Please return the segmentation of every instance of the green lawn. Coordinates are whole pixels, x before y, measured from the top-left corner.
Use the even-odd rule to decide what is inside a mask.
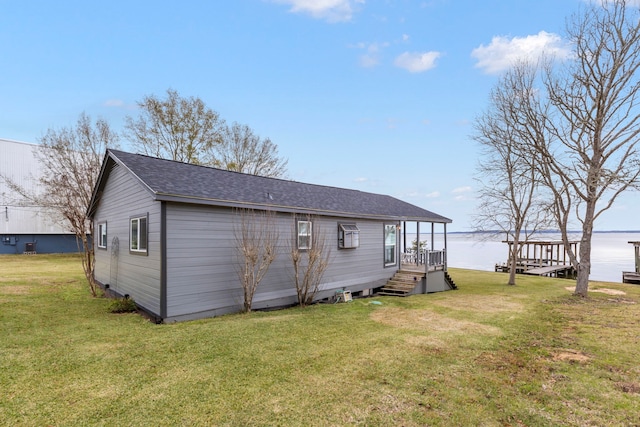
[[[586,301],[571,296],[572,281],[518,276],[518,286],[506,286],[507,274],[450,269],[459,291],[400,298],[359,299],[347,304],[328,304],[158,326],[135,314],[108,314],[108,300],[91,298],[84,282],[79,258],[68,256],[0,256],[0,424],[13,426],[126,425],[165,426],[181,425],[406,426],[430,425],[537,426],[625,426],[640,425],[640,286],[593,282],[591,296]]]

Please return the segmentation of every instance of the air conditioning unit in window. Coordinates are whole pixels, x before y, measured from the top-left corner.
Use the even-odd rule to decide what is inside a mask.
[[[360,231],[356,224],[339,224],[338,235],[338,247],[344,249],[353,248],[357,248],[359,245],[359,233]]]

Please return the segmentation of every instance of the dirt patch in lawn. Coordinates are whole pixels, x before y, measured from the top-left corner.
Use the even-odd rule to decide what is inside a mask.
[[[502,332],[499,328],[465,320],[460,320],[445,316],[426,310],[419,310],[396,308],[389,307],[384,309],[377,310],[371,314],[372,320],[394,327],[419,330],[425,330],[437,332],[448,332],[471,333],[497,335]]]
[[[622,391],[626,393],[640,394],[640,383],[626,382],[620,382],[616,383],[617,387]]]
[[[597,292],[606,294],[611,295],[626,295],[626,292],[619,290],[612,289],[608,288],[595,288],[593,289],[589,289],[588,292]],[[565,287],[566,290],[571,291],[575,291],[575,287]]]
[[[4,286],[0,287],[0,294],[11,295],[25,295],[29,293],[30,286],[24,286],[16,285],[14,286]]]
[[[570,349],[565,349],[553,355],[553,360],[560,361],[567,361],[571,362],[584,363],[592,359],[587,355],[579,351]]]
[[[504,312],[519,311],[523,309],[524,305],[517,301],[513,301],[511,297],[493,296],[484,296],[475,295],[471,296],[466,296],[462,298],[458,297],[450,300],[435,301],[434,304],[451,309],[468,311],[470,310],[484,312]]]

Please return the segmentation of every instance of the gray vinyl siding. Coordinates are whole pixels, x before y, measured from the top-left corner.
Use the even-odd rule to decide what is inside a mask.
[[[121,295],[129,294],[140,306],[157,315],[160,315],[160,202],[154,202],[151,195],[134,177],[118,165],[110,174],[94,217],[95,230],[99,223],[107,222],[107,249],[97,248],[97,239],[95,244],[96,262],[95,271],[97,280],[103,284],[108,284],[111,289]],[[148,215],[147,229],[148,233],[147,255],[129,254],[129,221],[132,216]],[[114,237],[118,239],[118,251],[114,253]]]
[[[327,241],[332,243],[332,253],[331,262],[324,275],[321,287],[322,292],[321,297],[333,295],[337,289],[345,288],[352,291],[358,291],[380,286],[386,282],[395,272],[397,268],[384,268],[384,225],[383,221],[363,220],[347,220],[340,218],[323,217],[316,219],[327,233]],[[355,223],[360,230],[359,247],[350,249],[338,249],[337,242],[338,222]]]
[[[231,222],[231,211],[227,209],[211,208],[195,205],[167,204],[167,223],[166,234],[167,256],[167,318],[238,305],[242,296],[233,264],[233,230]]]
[[[238,221],[237,215],[232,209],[195,205],[168,203],[167,211],[167,318],[172,319],[194,318],[240,311],[243,305],[242,292],[236,266],[238,261],[234,229]],[[313,227],[322,230],[326,239],[326,248],[331,251],[331,263],[323,277],[319,297],[334,295],[336,290],[345,288],[354,291],[380,286],[393,275],[394,269],[383,268],[383,222],[369,220],[344,222],[355,222],[360,229],[360,247],[353,249],[337,249],[337,231],[340,218],[326,217],[315,217]],[[290,214],[281,214],[276,218],[279,235],[278,255],[257,290],[252,307],[259,308],[296,304],[297,300],[289,251],[294,238],[295,220]]]

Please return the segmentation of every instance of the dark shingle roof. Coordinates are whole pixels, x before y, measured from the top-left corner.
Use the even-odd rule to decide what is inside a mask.
[[[279,211],[367,218],[419,220],[427,222],[450,223],[450,219],[389,196],[341,188],[309,184],[286,180],[251,175],[156,158],[109,149],[105,162],[113,161],[125,167],[147,187],[157,200],[175,201],[201,204],[244,207],[268,207]],[[108,175],[108,168],[104,166],[95,191],[100,192]]]

